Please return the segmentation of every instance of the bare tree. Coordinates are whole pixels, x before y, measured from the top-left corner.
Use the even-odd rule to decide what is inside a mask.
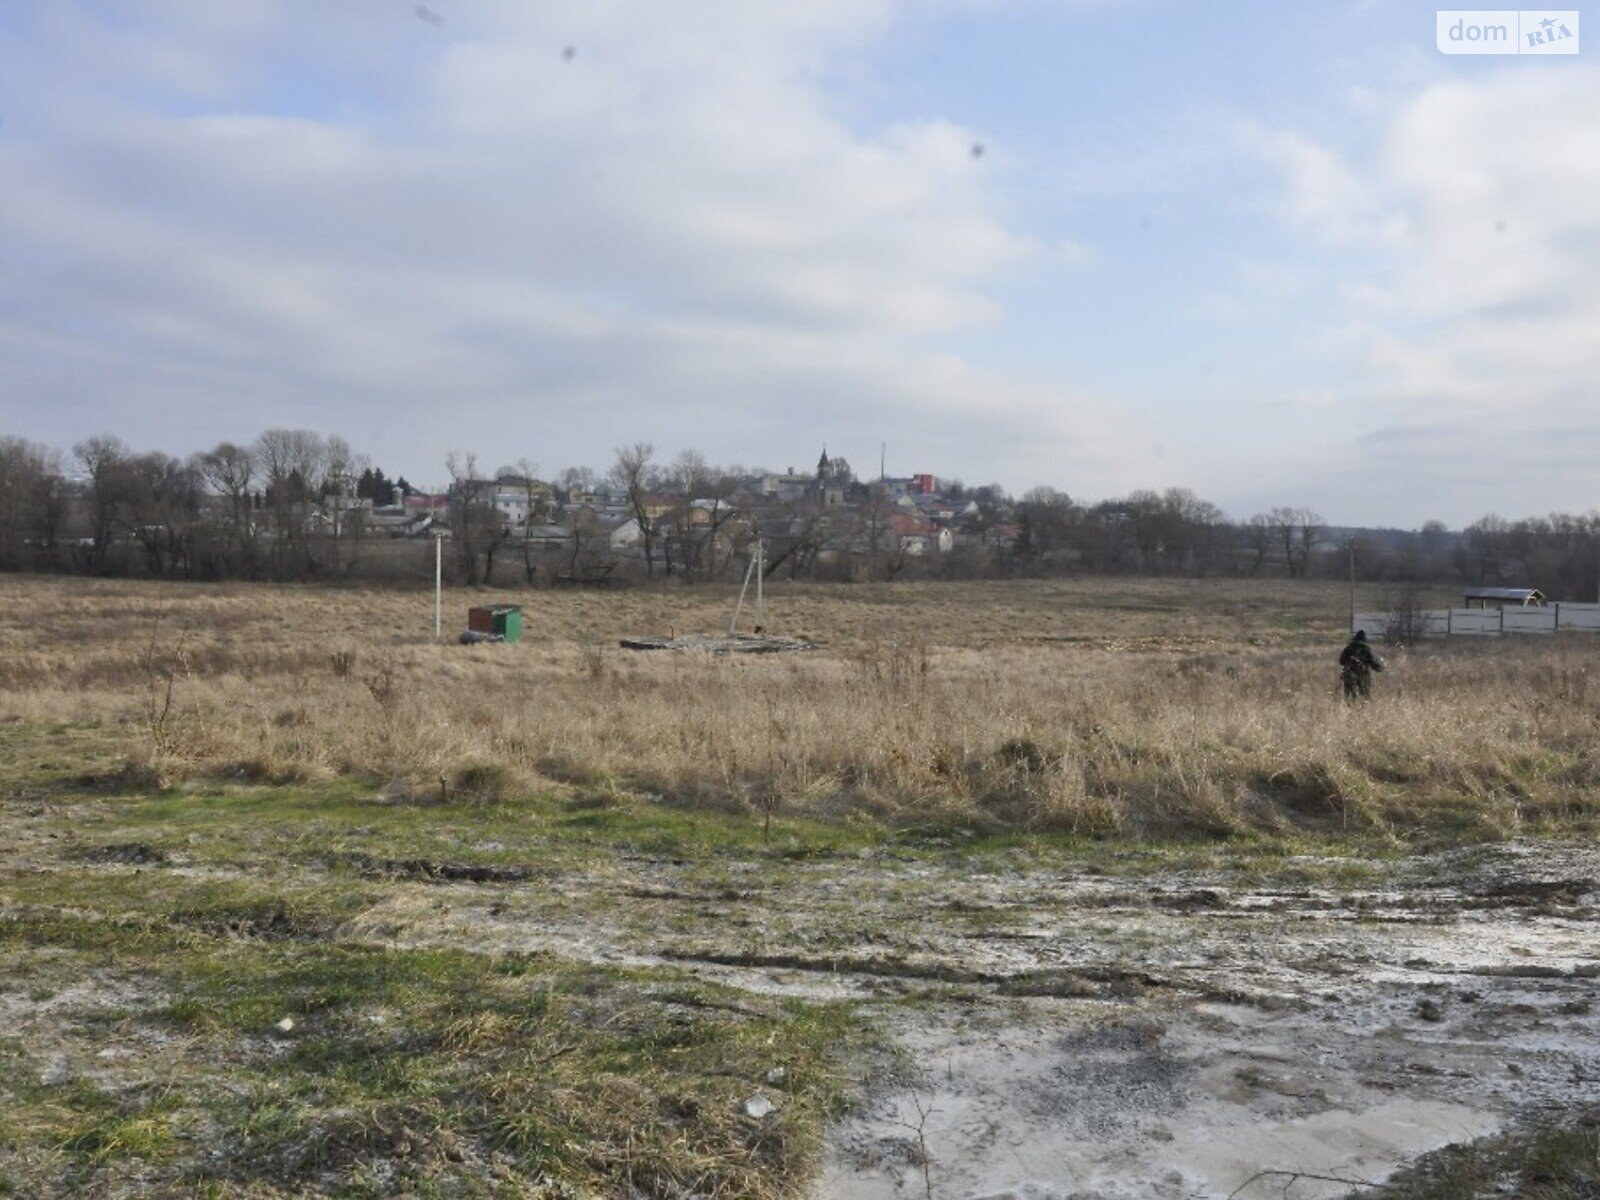
[[[371,471],[370,458],[353,450],[345,437],[333,435],[324,440],[322,458],[322,473],[315,490],[319,503],[322,535],[320,543],[326,557],[319,556],[315,567],[347,577],[356,565],[367,524],[368,508],[359,500],[359,481],[363,471]]]
[[[1307,508],[1296,509],[1296,547],[1302,576],[1307,575],[1310,556],[1322,541],[1325,530],[1325,521],[1321,515]]]
[[[1136,550],[1138,566],[1145,571],[1154,571],[1165,557],[1174,531],[1172,515],[1159,494],[1149,489],[1140,489],[1129,494],[1120,504],[1125,519],[1124,524]]]
[[[288,502],[297,503],[320,491],[329,462],[339,462],[348,455],[348,446],[343,444],[343,439],[332,439],[339,444],[330,454],[329,443],[314,431],[276,428],[265,431],[256,438],[252,452],[263,473],[266,487],[283,489]]]
[[[1254,557],[1248,573],[1253,576],[1258,572],[1274,546],[1276,525],[1271,513],[1258,513],[1250,517],[1242,529],[1243,538],[1246,546],[1253,553]]]
[[[50,482],[54,478],[56,492],[60,491],[59,467],[46,449],[18,438],[0,437],[0,569],[18,569],[54,545],[46,546],[40,532],[43,503],[51,491]]]
[[[796,579],[806,575],[815,576],[817,565],[832,522],[832,514],[825,510],[808,509],[804,512],[790,515],[788,521],[776,523],[775,529],[784,531],[775,540],[779,547],[777,553],[765,559],[764,576],[771,577],[786,563],[789,579]],[[756,529],[756,536],[761,536],[762,530]]]
[[[1047,486],[1032,488],[1023,495],[1019,504],[1019,520],[1021,527],[1016,556],[1025,561],[1047,563],[1066,549],[1082,514],[1069,495]]]
[[[159,578],[193,572],[189,559],[190,536],[200,510],[201,481],[197,471],[169,455],[156,451],[125,458],[117,468],[120,479],[116,509],[116,523],[145,553],[149,572]]]
[[[1272,509],[1267,515],[1281,545],[1289,575],[1294,578],[1305,574],[1310,555],[1322,538],[1324,524],[1322,516],[1307,508],[1280,506]]]
[[[1464,544],[1457,554],[1463,576],[1483,584],[1493,584],[1503,582],[1511,555],[1511,524],[1496,514],[1488,514],[1465,528]]]
[[[714,485],[719,473],[699,451],[686,449],[679,453],[665,473],[664,480],[675,492],[687,499],[699,498],[707,494]]]
[[[555,478],[563,490],[569,493],[575,491],[587,492],[592,491],[597,481],[594,471],[588,467],[566,467]]]
[[[613,479],[625,490],[628,513],[638,524],[648,577],[653,579],[656,553],[658,545],[658,534],[650,513],[649,492],[654,481],[653,464],[654,447],[649,443],[637,442],[632,445],[617,448],[612,473]]]
[[[457,559],[465,583],[472,587],[481,582],[492,582],[495,556],[498,550],[509,539],[506,524],[494,503],[494,482],[479,478],[476,454],[468,453],[463,457],[453,451],[446,455],[446,466],[452,480],[450,509],[452,536],[455,543]],[[482,573],[478,570],[480,553],[483,557]]]
[[[41,562],[48,563],[56,561],[63,531],[71,511],[71,498],[69,486],[62,470],[58,452],[50,450],[45,452],[45,469],[35,481],[31,531]]]
[[[87,494],[92,542],[91,568],[98,572],[106,569],[120,496],[119,466],[128,457],[128,449],[117,437],[105,435],[97,435],[75,445],[72,450],[87,478]]]
[[[725,526],[738,515],[730,499],[740,482],[737,474],[711,465],[698,451],[682,450],[663,477],[680,500],[662,523],[661,547],[669,576],[680,569],[684,580],[715,575],[730,560],[734,551],[733,540],[726,535]]]
[[[197,455],[194,464],[204,485],[223,501],[224,544],[234,571],[249,576],[255,575],[257,561],[256,528],[253,507],[253,489],[257,479],[257,466],[255,457],[249,448],[225,441],[210,451]]]
[[[277,428],[268,430],[259,435],[252,447],[252,454],[261,474],[267,509],[270,514],[274,573],[280,579],[307,573],[312,567],[306,544],[307,526],[313,504],[319,499],[328,457],[326,444],[322,436],[312,431]]]
[[[1188,488],[1169,488],[1163,494],[1163,507],[1168,516],[1170,548],[1175,565],[1192,572],[1212,566],[1219,546],[1220,536],[1226,525],[1226,516],[1218,506],[1201,498]]]
[[[903,571],[908,561],[907,539],[901,537],[895,530],[895,518],[899,511],[881,484],[871,486],[869,497],[861,511],[858,529],[858,542],[863,544],[867,555],[866,577],[876,579],[893,579]]]
[[[570,524],[570,552],[564,575],[558,577],[558,581],[586,586],[598,586],[609,582],[617,563],[612,551],[607,531],[600,527],[596,517],[590,510],[580,509],[572,517]]]
[[[521,532],[522,555],[526,582],[532,585],[536,572],[536,566],[533,560],[530,534],[533,527],[547,523],[550,517],[550,490],[537,476],[538,466],[525,457],[519,459],[512,472],[524,495],[524,526]]]

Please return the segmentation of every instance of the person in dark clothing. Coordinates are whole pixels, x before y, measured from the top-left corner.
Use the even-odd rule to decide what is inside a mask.
[[[1357,630],[1339,656],[1344,697],[1348,700],[1370,698],[1372,673],[1383,671],[1383,662],[1368,645],[1365,630]]]

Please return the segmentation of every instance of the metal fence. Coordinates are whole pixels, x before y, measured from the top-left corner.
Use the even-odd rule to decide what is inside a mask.
[[[1368,637],[1374,639],[1387,636],[1393,627],[1396,633],[1407,632],[1414,637],[1437,638],[1456,636],[1497,636],[1515,634],[1550,635],[1560,631],[1600,632],[1600,604],[1558,603],[1535,607],[1490,609],[1472,608],[1357,614],[1352,623],[1352,631],[1365,630]]]

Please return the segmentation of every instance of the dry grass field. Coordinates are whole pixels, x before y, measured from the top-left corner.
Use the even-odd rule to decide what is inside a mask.
[[[616,646],[621,634],[714,631],[727,620],[728,590],[449,594],[446,643],[432,641],[431,596],[423,593],[11,579],[0,581],[0,714],[20,755],[44,728],[46,760],[75,747],[63,771],[169,782],[210,779],[289,783],[351,778],[419,797],[457,791],[494,799],[551,787],[603,788],[752,813],[865,814],[904,824],[962,824],[1139,836],[1328,828],[1495,837],[1589,821],[1596,810],[1597,645],[1583,636],[1432,645],[1393,653],[1373,704],[1352,708],[1339,701],[1334,663],[1348,597],[1339,584],[1109,580],[772,589],[768,627],[818,641],[818,652],[760,657],[628,652]],[[450,640],[471,602],[524,602],[530,635],[519,645],[461,647]]]
[[[1600,1076],[1597,913],[1595,640],[1567,639],[1441,644],[1392,653],[1371,704],[1343,704],[1334,666],[1349,597],[1336,585],[1124,581],[773,588],[766,624],[820,648],[759,658],[622,650],[619,636],[718,630],[732,605],[727,590],[448,595],[448,634],[485,600],[525,603],[530,634],[518,645],[435,643],[428,593],[241,586],[208,587],[0,578],[0,1196],[284,1200],[329,1197],[923,1200],[1016,1194],[1324,1199],[1384,1179],[1386,1199],[1582,1198],[1600,1184],[1592,1081]]]

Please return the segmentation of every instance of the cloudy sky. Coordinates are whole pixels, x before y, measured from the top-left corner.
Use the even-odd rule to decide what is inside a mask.
[[[97,431],[179,454],[284,425],[341,433],[389,472],[438,481],[446,450],[475,451],[482,464],[607,465],[617,444],[639,440],[752,466],[809,466],[822,444],[874,473],[885,441],[890,473],[920,471],[1100,498],[1143,486],[1191,486],[1238,516],[1275,503],[1310,504],[1335,523],[1416,524],[1594,508],[1600,419],[1600,45],[1570,58],[1440,55],[1431,4],[1345,0],[1200,4],[1185,0],[348,0],[105,0],[7,0],[0,8],[0,431],[63,447]]]

